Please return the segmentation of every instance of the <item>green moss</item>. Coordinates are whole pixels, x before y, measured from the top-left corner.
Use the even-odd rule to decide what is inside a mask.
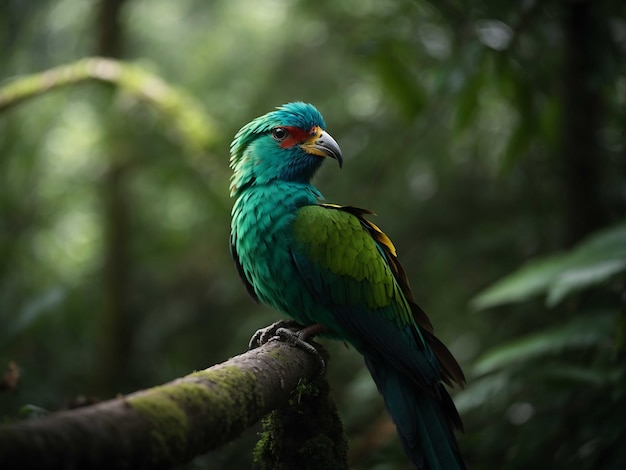
[[[254,460],[257,468],[264,470],[284,470],[296,468],[304,470],[311,469],[327,469],[338,470],[347,468],[347,455],[348,449],[343,427],[335,405],[328,395],[328,386],[325,381],[319,380],[313,383],[306,381],[301,381],[294,391],[288,405],[282,409],[272,411],[263,421],[263,431],[254,452]]]
[[[319,388],[310,381],[301,379],[292,394],[289,401],[290,405],[300,405],[303,399],[309,399],[317,397],[320,393]]]
[[[258,394],[256,377],[252,372],[244,370],[236,366],[228,366],[217,369],[198,371],[188,376],[188,378],[197,378],[206,382],[218,384],[220,387],[202,387],[206,392],[202,397],[203,402],[214,409],[224,410],[225,414],[232,416],[231,420],[242,420],[252,424],[252,417],[248,415],[252,408],[260,408],[264,406],[259,393]],[[239,406],[233,406],[233,399],[241,403],[253,404],[253,407]]]
[[[196,372],[179,381],[151,389],[147,392],[128,397],[126,402],[141,415],[149,421],[151,426],[151,461],[177,462],[186,456],[191,456],[200,449],[206,450],[211,444],[216,445],[223,442],[226,436],[232,436],[257,420],[256,409],[263,405],[259,401],[254,374],[234,366]],[[242,405],[253,403],[252,407]]]
[[[127,399],[128,404],[151,423],[151,436],[152,440],[150,460],[154,462],[162,461],[167,462],[174,462],[184,450],[186,441],[188,425],[187,415],[179,403],[168,394],[169,385],[152,389],[150,393],[136,395]]]
[[[275,359],[281,362],[286,361],[284,360],[289,360],[291,356],[285,353],[284,349],[282,348],[274,348],[270,350],[267,354],[270,358]]]

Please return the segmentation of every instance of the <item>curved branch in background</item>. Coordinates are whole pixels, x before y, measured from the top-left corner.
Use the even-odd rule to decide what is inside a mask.
[[[17,77],[0,87],[0,112],[29,99],[50,91],[91,80],[97,80],[114,84],[122,90],[139,99],[145,101],[159,110],[171,121],[186,149],[194,154],[203,153],[217,141],[218,127],[198,105],[194,99],[183,91],[168,84],[156,76],[139,67],[116,60],[98,57],[91,57],[34,74]]]
[[[0,461],[4,470],[31,468],[60,469],[64,468],[117,469],[168,468],[188,461],[231,440],[272,410],[299,402],[299,393],[295,399],[290,399],[303,382],[317,378],[317,359],[310,354],[287,343],[273,342],[233,358],[226,362],[159,386],[87,407],[55,413],[43,418],[20,422],[0,427]],[[316,416],[300,415],[302,420],[315,420]],[[346,468],[334,464],[326,468]],[[337,437],[324,440],[331,443]]]

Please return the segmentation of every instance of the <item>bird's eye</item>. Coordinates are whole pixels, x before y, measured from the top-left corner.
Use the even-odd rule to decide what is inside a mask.
[[[271,134],[273,138],[277,141],[283,141],[288,135],[288,131],[285,129],[281,127],[277,127],[277,128],[272,129]]]

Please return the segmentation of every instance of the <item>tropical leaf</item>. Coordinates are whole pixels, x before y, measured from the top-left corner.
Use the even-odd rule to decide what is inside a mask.
[[[549,355],[558,353],[566,349],[577,348],[586,348],[609,340],[610,336],[615,324],[615,317],[613,313],[595,313],[577,317],[565,324],[517,339],[499,346],[489,351],[476,361],[472,372],[478,376],[491,373],[495,371],[512,365],[537,359]]]
[[[576,365],[560,363],[558,368],[554,367],[549,370],[549,377],[545,377],[550,380],[557,380],[574,384],[578,386],[583,385],[600,387],[608,384],[615,385],[622,374],[622,369],[614,366],[610,367],[605,366],[592,368]]]
[[[558,303],[571,293],[588,288],[606,281],[617,274],[626,270],[626,224],[622,223],[595,233],[568,252],[531,261],[520,269],[505,277],[482,292],[471,301],[475,309],[483,309],[502,304],[520,302],[541,294],[547,293],[547,304],[550,308]]]
[[[601,283],[618,273],[626,270],[626,259],[615,259],[581,267],[569,269],[558,276],[549,291],[547,299],[547,305],[551,307],[557,304],[570,293],[574,291],[583,289],[592,285]]]
[[[547,286],[557,275],[563,271],[567,256],[561,255],[555,255],[537,260],[531,261],[518,270],[498,281],[475,297],[471,303],[474,308],[481,310],[503,304],[510,303],[521,302],[544,292]]]
[[[476,408],[492,401],[494,397],[500,394],[509,387],[509,378],[507,373],[498,373],[483,377],[473,381],[471,385],[462,391],[454,395],[454,402],[460,414],[464,414],[472,409]]]

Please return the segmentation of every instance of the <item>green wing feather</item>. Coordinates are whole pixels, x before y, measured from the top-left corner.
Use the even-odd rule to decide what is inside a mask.
[[[396,251],[390,239],[374,224],[364,217],[372,212],[354,207],[325,204],[301,207],[297,212],[293,227],[295,243],[292,258],[308,289],[320,304],[333,315],[329,318],[321,318],[331,329],[336,329],[359,349],[379,355],[413,378],[418,385],[428,388],[441,379],[450,385],[454,382],[464,384],[464,378],[460,367],[446,347],[434,336],[431,322],[423,311],[415,302],[404,270],[398,261]]]

